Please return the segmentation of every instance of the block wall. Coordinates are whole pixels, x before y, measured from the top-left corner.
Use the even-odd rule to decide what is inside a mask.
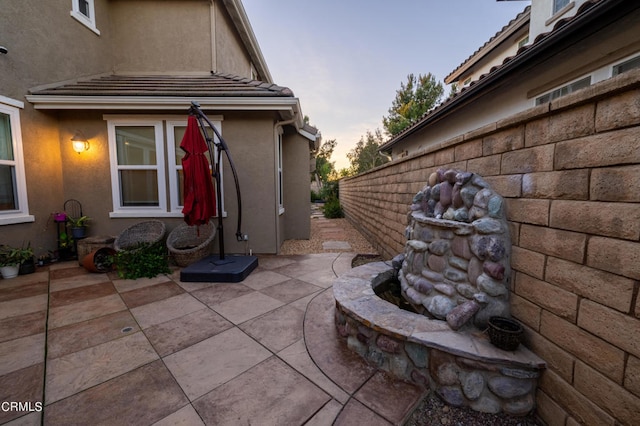
[[[640,416],[640,302],[637,297],[640,286],[640,69],[600,83],[546,105],[536,107],[442,143],[424,152],[395,161],[355,177],[340,180],[340,197],[346,216],[387,259],[403,251],[408,209],[413,196],[423,187],[430,174],[440,168],[452,168],[478,173],[505,199],[513,246],[512,259],[511,312],[526,327],[525,344],[549,364],[541,378],[537,398],[537,413],[548,425],[636,425]]]

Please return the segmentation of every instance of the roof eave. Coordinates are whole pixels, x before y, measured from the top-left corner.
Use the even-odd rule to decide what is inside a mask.
[[[446,84],[450,84],[458,79],[463,73],[467,71],[477,63],[495,48],[530,22],[530,5],[518,15],[504,28],[484,45],[480,48],[453,71],[449,75],[445,77],[444,81]]]
[[[38,110],[88,110],[92,109],[109,110],[170,110],[183,109],[188,110],[192,101],[197,101],[203,108],[210,109],[266,111],[279,111],[293,115],[299,110],[299,99],[291,97],[174,97],[144,96],[127,97],[119,96],[66,96],[44,95],[26,95],[26,99]]]
[[[473,101],[473,97],[486,93],[500,86],[493,84],[497,81],[504,83],[508,82],[508,78],[512,78],[515,71],[527,66],[532,66],[532,61],[549,57],[556,53],[554,48],[562,47],[561,42],[568,40],[582,29],[591,26],[595,23],[601,28],[612,23],[599,19],[607,12],[613,10],[619,5],[625,6],[624,10],[618,11],[615,16],[623,14],[638,7],[634,2],[625,3],[624,0],[610,0],[597,3],[577,19],[571,20],[514,57],[459,94],[450,101],[445,103],[396,137],[379,147],[378,151],[389,153],[392,147],[410,135],[456,111]]]

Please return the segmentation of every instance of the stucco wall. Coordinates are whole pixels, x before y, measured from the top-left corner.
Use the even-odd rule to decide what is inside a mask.
[[[309,140],[296,133],[292,132],[284,135],[283,143],[284,189],[285,196],[284,203],[285,210],[284,239],[309,239],[310,227],[309,165],[308,161],[301,160],[309,157]]]
[[[549,424],[558,425],[581,423],[599,425],[634,424],[640,414],[640,304],[637,298],[640,280],[640,75],[640,70],[624,74],[543,106],[536,107],[452,139],[423,152],[340,182],[340,198],[347,217],[387,259],[403,250],[408,207],[414,194],[423,187],[430,173],[440,168],[456,168],[480,174],[505,198],[513,245],[511,301],[512,315],[525,325],[527,346],[547,361],[549,369],[541,376],[537,398],[538,415]]]

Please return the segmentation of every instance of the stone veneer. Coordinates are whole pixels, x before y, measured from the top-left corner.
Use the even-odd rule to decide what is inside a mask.
[[[509,317],[509,290],[511,245],[503,198],[491,189],[490,185],[476,174],[453,169],[441,169],[430,175],[428,183],[414,196],[410,209],[405,236],[407,240],[404,252],[405,256],[399,276],[403,296],[419,312],[430,317],[446,321],[452,329],[457,330],[466,325],[474,325],[482,329],[486,327],[490,316]]]
[[[333,285],[334,296],[336,300],[336,324],[339,335],[346,338],[348,347],[378,368],[404,380],[434,391],[449,404],[455,406],[466,406],[480,412],[493,413],[505,412],[511,415],[525,415],[534,409],[537,381],[542,369],[546,368],[545,362],[523,346],[512,352],[503,351],[491,345],[486,334],[481,332],[472,333],[452,330],[445,322],[430,319],[425,316],[402,310],[396,306],[379,298],[374,292],[375,287],[393,278],[394,269],[382,261],[357,267],[338,278]]]

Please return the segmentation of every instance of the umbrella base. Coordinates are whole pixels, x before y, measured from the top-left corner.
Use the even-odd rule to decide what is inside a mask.
[[[242,282],[258,265],[258,258],[255,256],[231,255],[225,255],[225,259],[221,260],[219,255],[210,255],[182,269],[180,275],[180,281],[185,282]]]

